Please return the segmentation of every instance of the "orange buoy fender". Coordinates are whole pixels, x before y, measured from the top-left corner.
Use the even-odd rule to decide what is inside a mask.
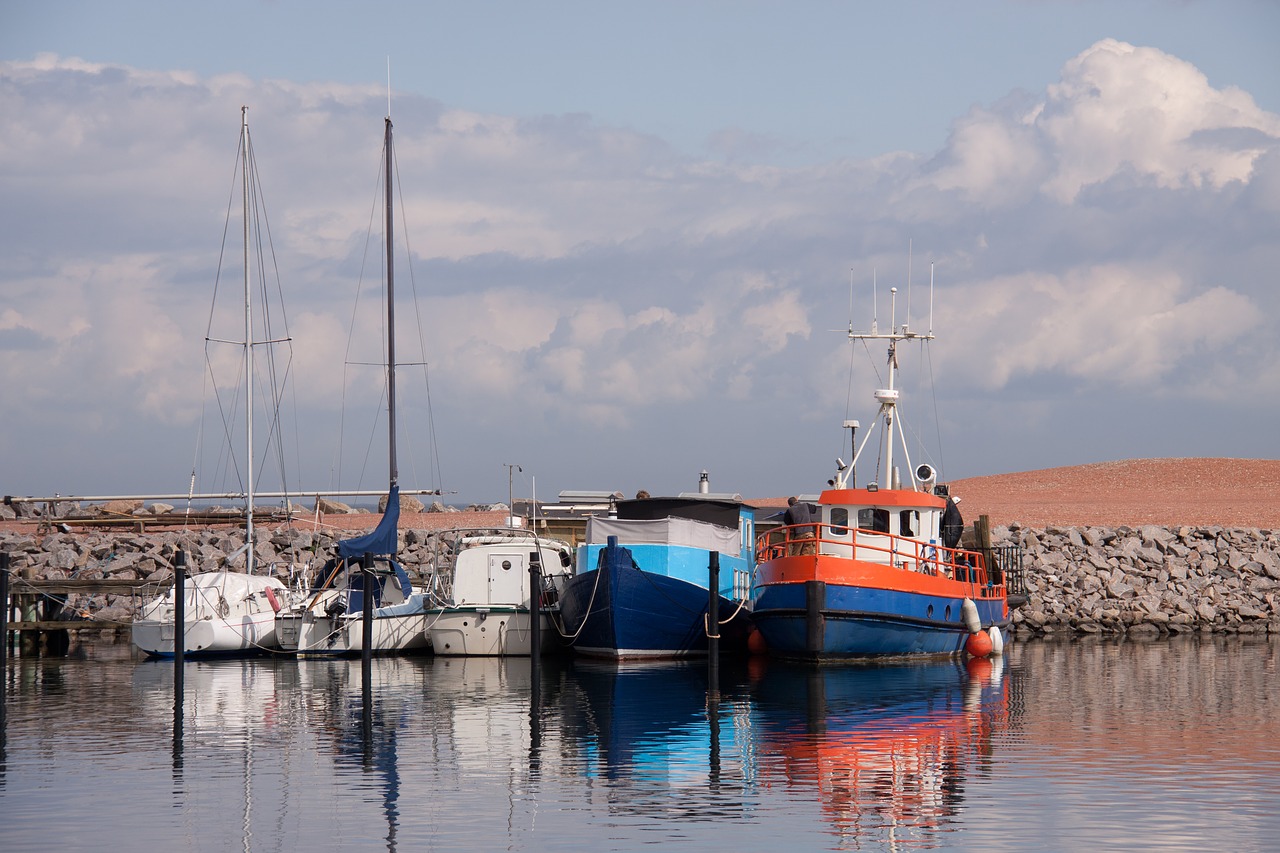
[[[265,593],[266,597],[274,613],[279,613],[281,606],[273,589],[269,587],[265,587]]]
[[[971,657],[978,658],[985,658],[992,653],[992,644],[990,636],[985,631],[978,631],[970,634],[965,644],[965,650]]]
[[[747,644],[749,652],[754,655],[761,655],[766,653],[767,649],[767,644],[761,632],[757,629],[753,628],[748,636]]]
[[[970,598],[965,598],[962,603],[961,615],[964,626],[971,634],[981,631],[981,623],[978,611],[975,603]]]
[[[995,656],[999,656],[1003,654],[1004,646],[1004,639],[998,627],[993,625],[987,631],[991,641],[992,647],[991,654]]]

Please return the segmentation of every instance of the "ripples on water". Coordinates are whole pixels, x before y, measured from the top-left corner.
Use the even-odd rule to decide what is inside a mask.
[[[1147,642],[1037,641],[1013,644],[1004,661],[811,668],[760,660],[723,665],[719,694],[708,695],[705,664],[618,665],[580,661],[544,661],[535,708],[528,660],[396,658],[374,660],[366,703],[359,660],[187,662],[180,734],[176,739],[171,663],[136,660],[128,645],[85,645],[69,659],[10,659],[0,751],[0,850],[90,850],[153,846],[169,849],[316,850],[632,850],[657,844],[698,851],[777,851],[931,848],[951,850],[1268,850],[1280,847],[1280,688],[1276,683],[1277,639],[1192,637]]]

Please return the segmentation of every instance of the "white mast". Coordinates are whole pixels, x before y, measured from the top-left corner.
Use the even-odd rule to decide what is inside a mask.
[[[896,323],[896,307],[897,287],[891,288],[891,315],[890,330],[886,333],[879,333],[874,308],[871,332],[855,332],[851,326],[847,336],[851,340],[888,340],[888,380],[887,387],[875,390],[874,396],[880,405],[876,420],[883,423],[883,434],[880,439],[885,463],[885,475],[889,482],[877,485],[892,487],[895,425],[903,446],[903,453],[907,456],[905,435],[900,423],[896,423],[896,405],[901,393],[896,387],[896,377],[898,368],[896,351],[897,343],[904,340],[931,340],[935,337],[932,330],[932,276],[931,272],[930,301],[930,330],[923,334],[909,330],[909,324],[904,322],[899,328]],[[864,437],[861,445],[855,448],[853,461],[847,468],[842,465],[835,482],[836,488],[845,488],[849,474],[856,469],[857,463],[874,431],[874,424]],[[915,473],[910,468],[910,459],[907,455],[909,474],[914,484]],[[873,293],[875,286],[875,277],[873,272]]]
[[[253,395],[253,332],[250,260],[250,177],[249,136],[247,122],[247,106],[242,106],[242,129],[243,239],[244,292],[245,302],[244,320],[245,360],[247,476],[246,483],[246,573],[252,574],[254,570],[254,492]]]

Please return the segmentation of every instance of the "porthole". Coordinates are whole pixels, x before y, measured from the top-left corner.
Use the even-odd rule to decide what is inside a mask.
[[[932,618],[934,613],[934,606],[930,603],[927,608],[927,618]]]
[[[504,571],[509,571],[511,568],[511,562],[508,560],[503,560],[502,567]]]
[[[945,620],[950,622],[951,618],[951,605],[947,605],[945,612]]]

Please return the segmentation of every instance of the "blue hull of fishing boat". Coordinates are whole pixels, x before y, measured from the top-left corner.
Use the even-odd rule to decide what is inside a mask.
[[[760,591],[753,613],[753,622],[765,640],[769,651],[783,656],[807,657],[862,658],[953,655],[962,649],[969,634],[961,618],[963,598],[922,594],[913,592],[827,584],[823,588],[823,601],[814,606],[821,616],[819,628],[811,632],[807,584],[799,583],[772,586]],[[975,600],[983,626],[1006,625],[1000,600]]]
[[[707,654],[708,646],[706,622],[709,594],[706,586],[643,568],[647,550],[664,546],[634,546],[630,548],[611,545],[598,549],[599,559],[597,569],[580,573],[567,583],[560,602],[565,631],[571,637],[574,650],[583,655],[620,659],[635,658],[671,658]],[[721,630],[721,651],[745,649],[747,624],[741,613]],[[738,604],[722,596],[718,597],[719,621],[726,621],[738,611]],[[664,548],[664,555],[669,557],[674,549]]]

